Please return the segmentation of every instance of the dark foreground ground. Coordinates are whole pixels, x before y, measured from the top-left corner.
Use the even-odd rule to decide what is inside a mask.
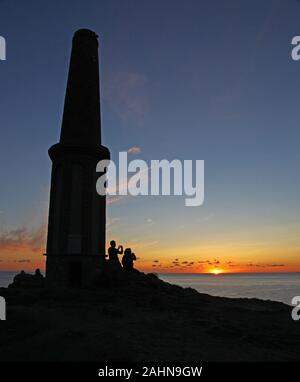
[[[195,291],[168,284],[150,275],[139,274],[128,276],[124,275],[120,281],[106,280],[106,284],[91,290],[29,290],[8,288],[0,288],[0,295],[7,298],[7,321],[2,321],[0,327],[0,361],[6,361],[296,361],[300,362],[300,322],[294,322],[291,318],[291,308],[281,303],[262,301],[254,299],[232,299],[212,297]]]

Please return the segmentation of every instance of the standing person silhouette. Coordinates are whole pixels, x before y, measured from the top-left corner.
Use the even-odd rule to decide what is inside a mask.
[[[116,243],[113,239],[110,243],[110,247],[108,250],[109,260],[112,265],[117,268],[121,268],[121,266],[118,255],[121,254],[123,254],[123,247],[124,246],[120,245],[117,247],[116,248]]]

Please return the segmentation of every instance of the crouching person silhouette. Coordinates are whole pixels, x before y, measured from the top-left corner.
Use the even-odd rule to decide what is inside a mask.
[[[120,245],[117,247],[116,248],[116,243],[113,239],[110,243],[110,248],[108,249],[109,261],[113,269],[121,269],[121,266],[118,255],[121,254],[123,254],[123,247],[124,246]]]
[[[123,270],[126,271],[133,271],[138,272],[134,268],[133,262],[136,260],[136,256],[135,255],[131,250],[131,248],[126,248],[122,260]]]

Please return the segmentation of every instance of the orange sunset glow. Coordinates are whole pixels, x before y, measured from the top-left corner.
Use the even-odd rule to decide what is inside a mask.
[[[189,246],[185,246],[177,239],[177,246],[170,246],[169,242],[176,243],[176,238],[170,235],[169,240],[163,240],[158,236],[158,240],[141,236],[141,240],[132,240],[123,232],[122,219],[117,219],[108,226],[108,240],[115,238],[117,242],[132,248],[138,258],[137,265],[141,271],[159,273],[208,273],[216,275],[224,273],[273,272],[296,272],[300,271],[299,260],[299,252],[300,244],[298,238],[292,238],[293,231],[290,231],[290,235],[285,237],[278,237],[267,242],[249,242],[245,240],[235,241],[224,238],[218,243],[211,243],[205,237]],[[38,267],[44,270],[45,259],[43,255],[45,251],[46,226],[45,224],[36,229],[28,230],[24,229],[14,230],[0,236],[0,270],[23,270],[31,271]],[[289,246],[288,240],[294,241],[294,246]],[[150,224],[146,221],[145,225]]]

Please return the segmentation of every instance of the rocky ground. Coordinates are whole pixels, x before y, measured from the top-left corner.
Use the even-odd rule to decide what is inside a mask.
[[[0,361],[6,361],[247,361],[300,361],[300,321],[296,322],[291,319],[291,307],[275,302],[262,301],[255,299],[231,299],[214,297],[165,283],[153,275],[136,274],[128,275],[124,274],[120,279],[105,279],[97,287],[88,290],[76,289],[54,290],[42,289],[0,288],[0,295],[7,299],[7,320],[0,323]]]

